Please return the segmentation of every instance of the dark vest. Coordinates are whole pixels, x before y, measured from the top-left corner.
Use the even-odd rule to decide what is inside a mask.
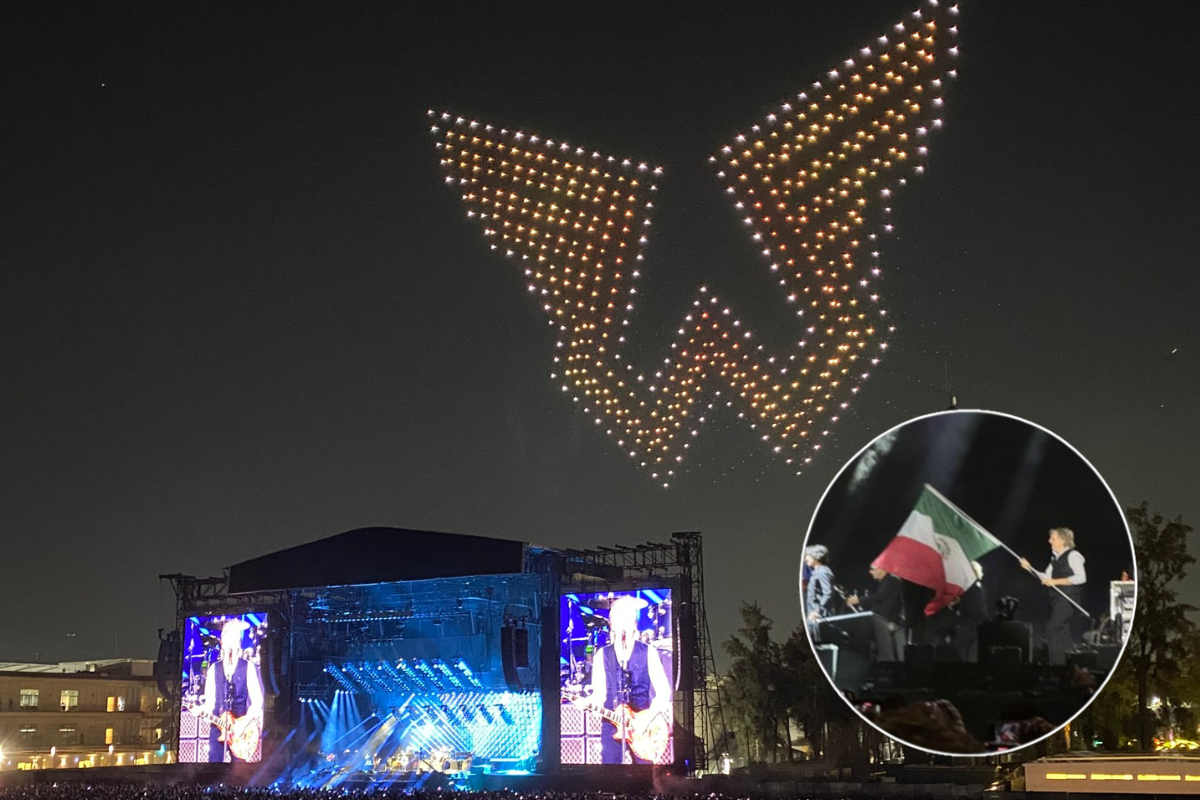
[[[246,714],[249,704],[247,673],[248,663],[245,659],[239,658],[231,679],[227,681],[225,675],[223,663],[218,662],[215,669],[215,706],[214,713],[218,715],[228,710],[236,717],[240,717]]]
[[[606,697],[605,708],[612,709],[626,702],[635,711],[640,711],[650,706],[651,698],[651,687],[648,668],[649,648],[645,643],[638,641],[634,645],[629,661],[625,669],[621,669],[616,657],[615,646],[611,645],[603,648],[603,652],[606,686]]]
[[[1052,558],[1050,578],[1065,578],[1070,577],[1075,574],[1068,562],[1068,558],[1073,549],[1069,549]],[[1056,587],[1077,603],[1082,599],[1083,585],[1063,585]]]

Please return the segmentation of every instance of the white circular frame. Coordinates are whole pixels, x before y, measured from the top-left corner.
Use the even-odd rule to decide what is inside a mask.
[[[803,584],[804,555],[818,515],[829,491],[838,481],[844,472],[879,440],[915,422],[935,417],[960,414],[988,415],[1016,420],[1044,432],[1064,445],[1088,467],[1100,482],[1112,500],[1130,543],[1134,573],[1134,610],[1130,622],[1130,634],[1125,637],[1113,666],[1101,684],[1070,718],[1041,737],[1001,751],[986,751],[978,753],[958,753],[934,750],[905,741],[879,726],[859,711],[840,691],[820,660],[806,619],[803,619],[806,638],[813,656],[833,691],[859,718],[890,739],[903,745],[928,753],[958,758],[988,757],[1024,749],[1059,733],[1070,724],[1092,704],[1103,690],[1119,666],[1131,637],[1133,625],[1137,617],[1138,573],[1136,549],[1124,510],[1107,482],[1090,461],[1072,445],[1056,433],[1037,423],[1016,415],[984,409],[952,409],[913,417],[875,436],[846,461],[826,487],[814,509],[802,544],[799,573]],[[805,600],[802,590],[799,599],[803,617]]]

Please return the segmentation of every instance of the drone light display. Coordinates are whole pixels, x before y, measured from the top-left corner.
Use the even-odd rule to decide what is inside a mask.
[[[640,370],[623,356],[648,243],[656,188],[663,168],[447,113],[429,112],[446,183],[458,188],[470,219],[479,221],[491,248],[521,263],[528,290],[558,332],[551,377],[590,420],[657,481],[668,487],[694,440],[720,403],[736,411],[770,448],[800,473],[887,348],[886,335],[893,331],[879,297],[879,240],[893,230],[891,201],[897,189],[925,168],[928,135],[943,125],[944,83],[956,75],[958,7],[931,1],[724,146],[710,159],[788,305],[795,310],[800,336],[787,352],[768,352],[730,308],[702,286],[660,365]]]

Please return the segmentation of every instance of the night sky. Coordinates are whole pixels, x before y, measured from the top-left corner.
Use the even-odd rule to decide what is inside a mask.
[[[843,463],[876,435],[914,415],[944,408],[946,372],[961,404],[1020,414],[1054,430],[1092,461],[1120,500],[1196,521],[1200,447],[1200,328],[1194,311],[1200,283],[1193,232],[1200,228],[1200,113],[1190,57],[1200,13],[1197,3],[966,3],[961,18],[962,59],[926,169],[895,198],[896,235],[880,246],[884,297],[898,330],[884,359],[805,476],[798,477],[728,413],[707,428],[670,490],[662,490],[573,408],[549,378],[553,332],[525,291],[518,266],[493,254],[441,178],[425,110],[441,108],[665,167],[630,341],[642,364],[659,359],[700,282],[709,285],[768,341],[790,341],[793,324],[706,157],[918,6],[904,2],[697,6],[680,18],[665,4],[394,3],[353,9],[307,2],[267,6],[218,3],[8,5],[0,31],[0,309],[0,659],[154,656],[157,628],[173,624],[172,600],[158,573],[211,574],[234,562],[360,526],[388,525],[500,536],[570,547],[663,540],[676,529],[705,532],[708,615],[718,642],[735,630],[740,601],[758,599],[782,631],[797,623],[796,577],[801,543],[817,500]],[[1183,594],[1200,603],[1200,571]]]

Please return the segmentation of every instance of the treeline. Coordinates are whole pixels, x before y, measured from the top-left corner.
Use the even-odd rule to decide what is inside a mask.
[[[1150,751],[1157,745],[1174,740],[1197,741],[1200,706],[1200,635],[1192,615],[1199,609],[1179,599],[1179,589],[1189,567],[1198,560],[1190,553],[1189,538],[1194,530],[1179,517],[1172,520],[1150,511],[1145,501],[1139,507],[1127,509],[1127,516],[1134,539],[1137,564],[1137,603],[1133,627],[1123,657],[1107,685],[1087,710],[1077,720],[1079,733],[1088,747]]]
[[[1200,634],[1191,616],[1197,609],[1179,598],[1178,588],[1196,559],[1190,552],[1188,537],[1194,530],[1179,517],[1171,520],[1150,511],[1146,502],[1126,510],[1137,558],[1137,608],[1128,646],[1111,679],[1087,709],[1059,736],[1053,736],[1021,753],[1030,758],[1071,749],[1150,750],[1170,740],[1200,740]],[[809,644],[803,623],[781,642],[772,637],[773,625],[757,603],[742,604],[742,628],[723,645],[730,658],[729,671],[718,680],[725,731],[721,749],[737,754],[750,763],[781,762],[803,758],[849,766],[901,756],[901,748],[854,713],[829,684]],[[903,748],[907,760],[929,760],[925,754]]]
[[[743,627],[723,645],[731,658],[729,671],[721,679],[719,688],[727,734],[725,748],[752,763],[791,761],[799,757],[792,742],[806,740],[814,759],[848,765],[887,758],[897,754],[896,744],[865,722],[842,701],[827,680],[808,643],[803,625],[796,628],[782,644],[771,639],[772,624],[757,603],[742,606]]]

